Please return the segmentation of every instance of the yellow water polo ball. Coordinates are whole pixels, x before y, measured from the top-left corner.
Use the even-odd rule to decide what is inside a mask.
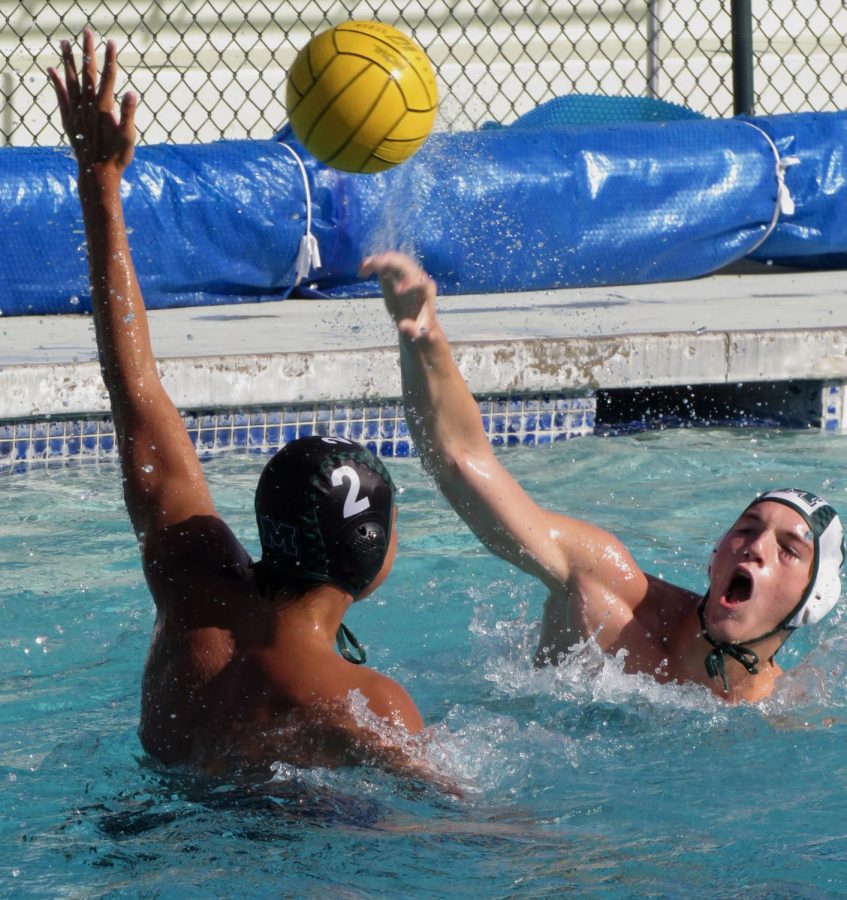
[[[349,21],[319,33],[299,52],[289,74],[286,90],[286,107],[291,127],[296,137],[311,154],[327,165],[347,172],[374,173],[405,161],[421,147],[433,127],[438,100],[435,76],[431,63],[420,45],[395,28],[375,21]]]

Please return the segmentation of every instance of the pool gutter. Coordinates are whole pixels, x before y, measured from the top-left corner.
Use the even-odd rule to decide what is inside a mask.
[[[557,392],[592,394],[598,391],[692,385],[817,381],[826,389],[847,383],[847,292],[843,272],[797,272],[764,268],[724,273],[690,282],[439,298],[441,319],[471,390],[478,395],[515,395]],[[355,300],[303,300],[149,312],[151,331],[163,381],[178,407],[187,410],[231,410],[303,403],[388,401],[401,396],[395,336],[379,298]],[[0,320],[0,422],[108,414],[108,402],[100,376],[89,316],[15,317]],[[841,412],[837,424],[828,430],[845,430]]]

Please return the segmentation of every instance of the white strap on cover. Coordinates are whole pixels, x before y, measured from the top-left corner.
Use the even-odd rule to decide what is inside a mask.
[[[793,215],[795,211],[795,205],[785,181],[785,172],[790,167],[801,162],[798,156],[788,156],[781,158],[777,147],[769,135],[761,128],[749,121],[741,120],[745,124],[756,130],[763,136],[773,152],[776,161],[775,170],[775,175],[777,183],[777,197],[772,219],[764,234],[760,239],[747,253],[751,253],[764,243],[775,228],[781,214],[788,216]]]
[[[307,173],[302,161],[296,151],[289,145],[284,142],[280,142],[281,146],[285,147],[293,156],[299,167],[303,180],[306,202],[306,232],[301,239],[298,250],[295,267],[295,281],[292,288],[297,286],[310,272],[313,268],[317,269],[321,267],[321,262],[319,248],[317,240],[311,231],[311,195]]]

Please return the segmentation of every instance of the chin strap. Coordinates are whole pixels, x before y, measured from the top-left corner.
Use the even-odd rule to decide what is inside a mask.
[[[336,644],[340,653],[345,660],[356,665],[360,665],[365,663],[367,658],[365,650],[348,627],[342,623],[337,631],[336,640]],[[359,655],[355,656],[348,645],[347,641]]]
[[[705,658],[706,671],[711,678],[720,675],[725,693],[729,693],[729,685],[725,669],[725,656],[730,656],[742,664],[749,673],[755,675],[759,672],[758,668],[759,658],[757,654],[749,648],[741,645],[725,643],[716,643],[704,632],[706,639],[713,645],[713,649]]]
[[[724,692],[729,693],[729,685],[725,669],[725,657],[730,656],[744,666],[748,673],[755,675],[759,673],[758,665],[760,660],[758,655],[748,647],[737,643],[717,642],[709,635],[706,627],[704,611],[708,594],[702,598],[698,607],[698,613],[700,621],[702,634],[713,648],[705,658],[705,667],[709,677],[715,677],[719,675],[722,681]],[[754,643],[776,632],[771,632],[749,643]]]

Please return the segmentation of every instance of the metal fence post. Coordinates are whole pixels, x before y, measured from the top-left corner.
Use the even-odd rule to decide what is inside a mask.
[[[733,109],[735,115],[752,115],[754,110],[753,63],[753,28],[751,0],[731,0],[732,65],[733,81]]]
[[[659,53],[659,47],[661,36],[661,21],[659,15],[659,5],[662,0],[648,0],[647,9],[647,96],[656,99],[660,98],[659,79],[659,74],[661,66],[661,61]]]

